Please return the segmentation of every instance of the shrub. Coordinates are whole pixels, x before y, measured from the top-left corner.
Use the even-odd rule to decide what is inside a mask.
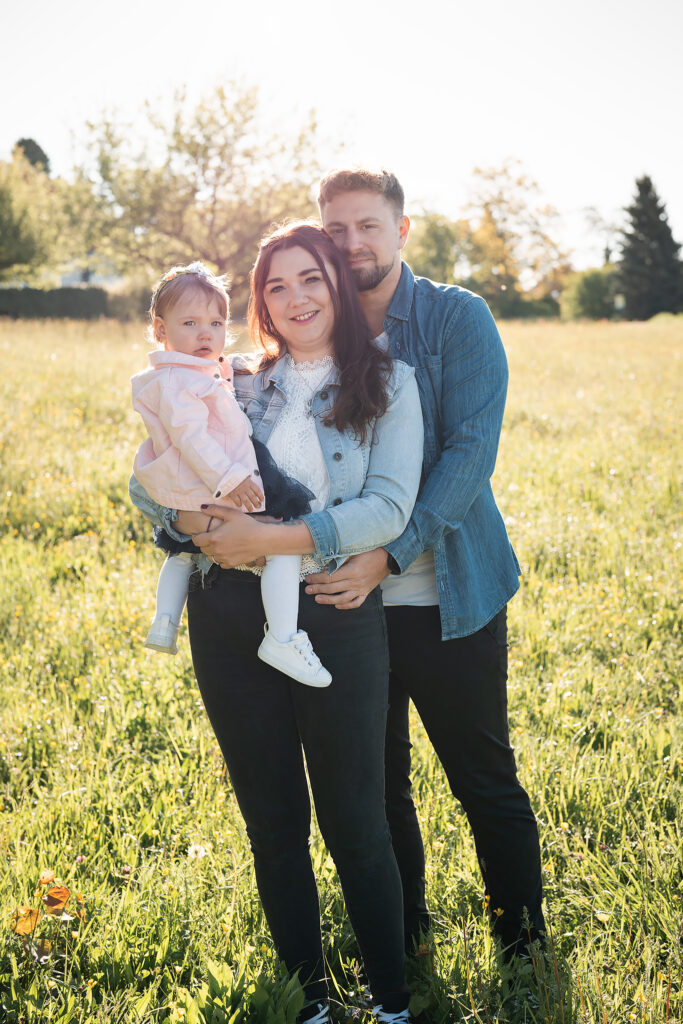
[[[15,319],[22,318],[62,318],[88,320],[108,315],[108,296],[106,290],[95,287],[89,288],[64,287],[48,290],[29,288],[0,288],[0,315]]]
[[[585,318],[590,319],[608,319],[614,316],[615,310],[616,276],[616,268],[610,264],[600,268],[590,269],[572,274],[560,297],[560,310],[562,318],[566,320]]]

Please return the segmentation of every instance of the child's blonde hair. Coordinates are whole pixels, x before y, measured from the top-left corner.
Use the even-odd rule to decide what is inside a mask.
[[[154,321],[156,317],[162,318],[180,299],[184,293],[191,289],[203,293],[207,300],[216,302],[221,315],[227,322],[229,318],[229,297],[227,291],[227,279],[215,275],[198,260],[186,266],[175,266],[165,273],[156,285],[150,304],[149,315],[151,324],[149,333],[151,342],[157,341],[154,329]]]

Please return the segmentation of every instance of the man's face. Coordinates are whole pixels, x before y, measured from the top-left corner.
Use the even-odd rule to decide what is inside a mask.
[[[321,214],[324,229],[346,257],[359,291],[368,291],[377,287],[395,267],[400,258],[399,253],[406,241],[409,224],[408,217],[398,215],[393,205],[380,194],[369,191],[349,191],[337,195],[322,207]]]

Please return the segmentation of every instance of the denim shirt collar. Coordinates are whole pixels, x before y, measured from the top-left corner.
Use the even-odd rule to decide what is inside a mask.
[[[388,330],[388,318],[408,321],[413,301],[413,295],[415,283],[414,275],[407,264],[403,262],[399,281],[390,303],[384,322],[384,329]]]

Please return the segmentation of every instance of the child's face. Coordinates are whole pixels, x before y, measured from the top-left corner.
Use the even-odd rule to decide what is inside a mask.
[[[188,291],[169,309],[164,317],[154,317],[154,331],[156,339],[163,344],[165,349],[205,359],[216,360],[224,350],[226,342],[226,322],[219,309],[217,302],[206,297],[203,293]]]

